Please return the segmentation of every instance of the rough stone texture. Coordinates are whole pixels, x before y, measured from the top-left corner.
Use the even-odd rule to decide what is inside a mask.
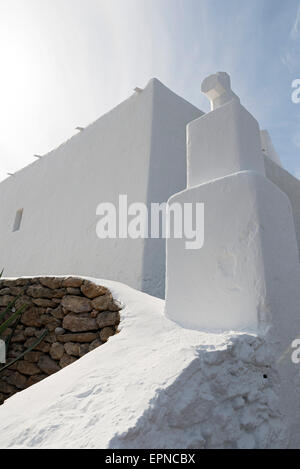
[[[66,343],[69,342],[90,343],[98,337],[97,333],[92,332],[88,332],[86,333],[82,333],[66,334],[58,336],[57,339],[60,342]]]
[[[78,315],[70,314],[66,316],[65,317],[63,321],[63,328],[73,332],[83,332],[97,330],[98,326],[96,320],[90,317],[79,317]]]
[[[89,343],[79,343],[80,348],[79,351],[80,355],[78,356],[82,357],[83,356],[90,351],[89,349],[90,345]],[[95,340],[97,340],[99,339],[94,339],[94,340],[91,344],[92,344],[96,341]],[[102,344],[101,342],[100,346]]]
[[[115,330],[111,327],[106,327],[102,329],[100,333],[100,337],[101,341],[106,342],[109,338],[115,334]]]
[[[27,377],[22,374],[18,372],[14,372],[16,373],[12,373],[7,379],[7,382],[12,385],[16,386],[19,389],[24,389],[25,386],[28,381]]]
[[[33,299],[32,301],[35,305],[47,308],[48,307],[55,307],[55,303],[52,301],[48,299],[40,298],[36,299]]]
[[[14,279],[12,280],[6,279],[8,280],[2,279],[1,283],[1,287],[10,287],[21,286],[25,286],[29,285],[30,281],[30,279],[22,278],[18,279]]]
[[[6,287],[0,290],[0,294],[1,296],[6,295],[20,296],[24,294],[25,290],[25,288],[23,287]]]
[[[76,358],[71,356],[67,354],[64,354],[59,363],[60,367],[63,368],[71,364],[76,361]]]
[[[63,348],[63,350],[62,357],[63,355],[65,350],[68,355],[70,355],[78,357],[80,356],[80,344],[78,343],[66,343]],[[91,345],[95,342],[94,340]],[[60,358],[62,358],[61,356]],[[99,344],[100,346],[100,343]]]
[[[45,314],[41,316],[41,321],[43,326],[44,326],[51,332],[53,331],[60,326],[61,322],[61,321],[51,316]]]
[[[56,342],[54,343],[53,343],[50,349],[50,352],[49,352],[52,359],[56,360],[60,360],[62,357],[64,353],[64,346],[61,344],[57,342]]]
[[[80,288],[71,287],[67,287],[66,290],[67,294],[75,296],[80,295],[82,294],[80,293],[82,293]]]
[[[12,343],[23,342],[25,341],[25,334],[22,332],[17,333],[19,332],[15,333],[12,337],[11,341]]]
[[[30,351],[32,352],[28,352],[24,357],[24,360],[32,363],[36,363],[38,362],[42,352],[36,351]]]
[[[27,337],[31,337],[35,335],[36,329],[33,327],[26,327],[24,333],[25,336]]]
[[[0,381],[0,392],[6,394],[7,396],[7,394],[11,395],[15,393],[16,392],[15,388],[6,382],[5,383],[4,379]]]
[[[33,385],[46,378],[48,376],[45,374],[39,374],[41,375],[36,375],[32,376],[27,380],[26,384],[26,388],[27,388]]]
[[[53,316],[58,319],[62,319],[64,316],[63,311],[61,306],[60,305],[54,309],[50,309],[46,311],[46,313],[50,313]]]
[[[15,306],[17,309],[22,307],[23,306],[33,306],[32,298],[24,295],[18,298],[15,303]]]
[[[8,295],[4,295],[0,297],[0,306],[7,306],[11,301],[12,303],[13,297],[13,296]]]
[[[53,291],[41,285],[32,285],[27,289],[27,293],[28,295],[33,297],[34,298],[40,298],[38,299],[44,298],[48,299],[52,298],[56,296]]]
[[[102,286],[96,285],[92,282],[87,280],[85,280],[83,284],[81,286],[81,290],[84,295],[89,298],[92,299],[105,294],[108,293],[108,289]]]
[[[50,349],[50,344],[46,342],[45,338],[44,340],[37,345],[35,346],[34,350],[43,352],[44,353],[48,353]],[[24,347],[25,349],[32,346],[36,340],[36,338],[35,337],[31,337],[25,342]]]
[[[101,312],[97,317],[97,323],[99,328],[102,328],[110,326],[115,326],[119,324],[119,314],[115,312]]]
[[[92,308],[98,311],[103,311],[108,310],[110,305],[111,299],[109,296],[110,295],[101,295],[103,296],[96,297],[96,298],[92,300]]]
[[[52,374],[58,371],[59,371],[60,368],[56,362],[49,357],[47,356],[43,356],[39,359],[38,366],[40,369],[42,371],[48,375]]]
[[[29,376],[33,375],[38,374],[40,373],[40,369],[33,363],[31,363],[27,361],[20,361],[22,360],[18,361],[17,366],[18,371],[24,375],[29,375]]]
[[[89,346],[89,351],[91,351],[100,346],[100,344],[101,346],[103,342],[99,339],[95,339]]]
[[[39,327],[42,325],[41,318],[41,316],[38,309],[33,307],[25,311],[22,316],[21,320],[22,324],[27,325],[25,326]]]
[[[90,312],[92,310],[91,301],[88,299],[84,297],[72,296],[73,295],[68,295],[64,297],[62,301],[62,305],[65,309],[70,311],[76,313]]]
[[[69,277],[65,279],[64,279],[62,283],[62,286],[65,287],[80,287],[82,285],[83,281],[83,279],[73,277]]]
[[[59,278],[54,278],[46,277],[44,278],[40,278],[39,280],[42,285],[51,289],[59,289],[62,285],[63,280]]]
[[[47,277],[10,280],[0,279],[0,314],[11,301],[16,300],[15,307],[19,308],[26,303],[27,309],[23,312],[20,322],[17,326],[12,338],[7,359],[7,363],[16,358],[35,342],[44,331],[48,331],[46,337],[31,351],[26,354],[17,362],[0,374],[0,404],[17,392],[33,385],[70,364],[107,341],[109,337],[115,334],[120,320],[120,306],[115,303],[109,290],[103,286],[99,286],[88,280],[72,277],[65,278]],[[12,328],[8,328],[1,337],[3,339],[11,333]]]

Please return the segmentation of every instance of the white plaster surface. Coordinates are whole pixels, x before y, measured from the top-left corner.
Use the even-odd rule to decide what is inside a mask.
[[[292,428],[290,442],[299,446],[300,406],[298,391],[300,377],[295,375],[291,359],[283,364],[279,358],[289,354],[291,343],[300,333],[300,267],[294,218],[297,213],[286,194],[294,192],[290,184],[284,184],[284,174],[280,166],[271,161],[276,159],[271,141],[266,139],[267,133],[260,133],[258,123],[235,99],[226,99],[211,106],[214,110],[188,125],[188,189],[171,197],[168,204],[203,203],[205,208],[204,230],[205,234],[204,246],[199,251],[188,251],[183,239],[167,239],[166,299],[165,314],[183,327],[200,330],[215,331],[226,331],[230,330],[253,331],[262,336],[278,360],[279,398],[283,410]],[[269,166],[266,158],[281,171],[276,185],[266,178],[264,165]],[[218,90],[219,83],[214,85],[208,77],[207,89]],[[268,174],[274,179],[275,172],[271,170]],[[267,149],[263,158],[262,149],[265,145]]]
[[[165,273],[165,240],[99,240],[96,236],[96,207],[99,202],[117,202],[118,194],[127,193],[130,201],[159,202],[166,201],[170,196],[186,187],[186,124],[202,115],[201,111],[180,98],[155,79],[150,81],[145,90],[133,96],[57,149],[0,184],[0,239],[2,247],[1,264],[5,269],[6,275],[22,275],[74,273],[99,276],[119,280],[157,296],[164,297]],[[188,130],[189,139],[188,182],[190,186],[242,169],[254,169],[262,173],[264,160],[268,177],[284,191],[291,200],[298,241],[300,247],[300,184],[298,180],[271,161],[269,157],[261,158],[261,149],[251,141],[242,146],[232,128],[222,136],[222,126],[227,125],[225,113],[236,115],[232,109],[225,112],[225,105],[220,107],[220,126],[216,129],[210,126],[217,148],[207,146],[207,134],[197,136],[201,118],[191,123]],[[249,158],[246,163],[238,159],[225,164],[226,157],[245,147]],[[253,136],[258,134],[257,122],[242,108],[245,121],[244,129],[253,129]],[[18,210],[24,208],[20,231],[13,232],[15,217]],[[203,117],[210,121],[212,112]],[[191,141],[193,136],[197,137],[197,143]],[[253,157],[259,150],[260,158]],[[231,133],[233,140],[227,137]]]
[[[264,155],[264,161],[265,167],[266,177],[279,187],[279,189],[285,193],[288,197],[291,203],[292,207],[293,214],[295,226],[298,246],[298,250],[300,253],[300,181],[294,176],[277,164],[272,161],[268,156]]]
[[[289,200],[278,188],[259,173],[245,171],[212,181],[182,192],[172,197],[168,203],[205,203],[205,239],[203,248],[197,251],[186,250],[183,239],[167,239],[167,282],[166,311],[167,315],[185,327],[212,330],[252,330],[265,329],[270,324],[276,322],[276,327],[282,328],[287,316],[290,330],[298,326],[300,331],[300,298],[299,294],[300,270],[293,218]]]
[[[236,332],[217,334],[183,329],[163,315],[164,302],[120,284],[103,280],[94,280],[98,283],[106,285],[124,306],[121,315],[121,331],[102,346],[45,380],[11,397],[0,408],[0,448],[247,448],[274,448],[297,447],[291,429],[296,417],[288,418],[280,398],[281,379],[276,362],[278,357],[264,337]],[[298,366],[293,365],[293,371],[289,378],[300,392]]]
[[[184,240],[169,240],[167,250],[167,303],[118,283],[104,280],[93,280],[110,288],[115,298],[122,302],[121,331],[105,344],[56,374],[10,398],[0,409],[0,448],[300,448],[300,376],[298,366],[292,363],[290,344],[300,333],[300,276],[294,221],[296,211],[295,184],[268,156],[262,157],[258,124],[236,99],[226,98],[220,90],[213,112],[189,124],[188,171],[188,189],[173,196],[169,202],[205,202],[205,246],[199,251],[186,251]],[[156,82],[151,80],[145,91],[138,93],[61,147],[0,185],[1,207],[0,241],[4,247],[2,261],[10,275],[32,275],[65,273],[84,274],[97,272],[157,293],[163,291],[164,243],[123,240],[101,243],[95,236],[95,207],[101,201],[116,201],[119,193],[129,193],[129,201],[162,201],[185,186],[184,125],[201,113]],[[20,232],[11,233],[16,212],[24,208]],[[278,187],[264,177],[264,167],[268,176]]]
[[[161,239],[153,240],[109,239],[101,240],[96,237],[96,224],[99,219],[96,215],[96,206],[102,202],[111,202],[118,206],[118,194],[128,194],[128,203],[137,202],[165,202],[173,193],[186,188],[186,124],[203,113],[169,90],[154,78],[143,91],[134,95],[58,148],[17,173],[0,184],[0,242],[2,249],[0,264],[5,270],[5,275],[65,274],[69,273],[91,275],[118,280],[158,296],[164,297],[165,261],[165,241]],[[12,232],[16,214],[19,209],[24,209],[20,230]]]
[[[262,130],[260,131],[261,137],[261,144],[263,153],[275,163],[280,166],[282,167],[282,164],[279,156],[275,149],[268,131],[266,130]]]
[[[190,123],[187,128],[187,153],[188,187],[192,187],[207,181],[243,170],[252,170],[264,174],[264,166],[261,151],[260,133],[258,123],[248,111],[235,100],[234,100],[199,118]]]

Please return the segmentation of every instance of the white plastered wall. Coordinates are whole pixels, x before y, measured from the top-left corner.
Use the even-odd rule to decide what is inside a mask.
[[[96,215],[96,206],[102,202],[111,202],[117,205],[119,194],[128,194],[128,202],[165,202],[173,193],[186,187],[185,130],[186,124],[203,113],[170,91],[157,80],[153,78],[142,92],[136,93],[131,97],[55,150],[20,171],[0,184],[0,237],[1,251],[0,266],[4,268],[6,276],[53,274],[80,274],[117,280],[157,296],[164,296],[164,240],[156,240],[148,247],[150,240],[114,239],[99,240],[96,235],[96,224],[99,219]],[[16,214],[22,208],[23,212],[20,230],[12,232]]]

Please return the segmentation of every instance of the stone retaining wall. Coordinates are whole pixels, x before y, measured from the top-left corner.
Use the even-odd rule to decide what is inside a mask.
[[[117,328],[120,321],[120,307],[114,300],[109,290],[103,286],[99,286],[87,280],[73,277],[63,278],[47,277],[31,278],[22,278],[15,280],[0,279],[0,314],[13,299],[18,298],[15,304],[16,309],[24,305],[28,305],[13,335],[7,357],[7,364],[31,346],[44,331],[48,331],[46,337],[35,348],[6,370],[0,373],[0,405],[10,396],[38,382],[72,363],[82,356],[103,344],[113,335],[117,333]],[[11,329],[7,329],[1,338],[3,339],[10,334]]]

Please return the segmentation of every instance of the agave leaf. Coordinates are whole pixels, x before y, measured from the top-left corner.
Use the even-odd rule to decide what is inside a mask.
[[[23,313],[27,307],[27,305],[23,305],[19,310],[14,313],[0,326],[0,335],[7,329],[9,325],[15,321],[15,319]]]
[[[16,358],[14,359],[9,363],[0,369],[0,373],[6,369],[8,368],[19,360],[25,355],[29,352],[33,350],[45,337],[48,333],[48,330],[47,330],[43,332],[43,333],[35,342]]]
[[[9,347],[11,342],[11,340],[16,330],[16,328],[19,323],[21,319],[21,315],[19,315],[19,316],[13,325],[12,330],[8,337],[7,337],[5,341],[6,345],[6,354],[8,354]]]

